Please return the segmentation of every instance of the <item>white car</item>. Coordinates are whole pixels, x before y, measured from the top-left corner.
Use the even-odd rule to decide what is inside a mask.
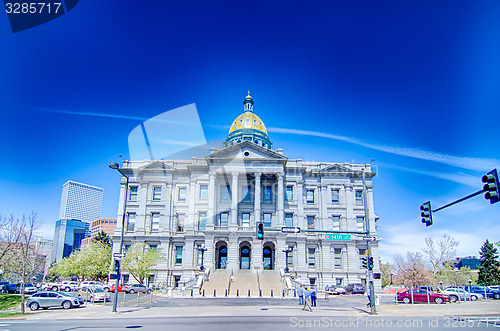
[[[61,285],[59,287],[59,291],[64,291],[68,292],[73,291],[77,291],[79,288],[79,284],[78,282],[70,281],[63,281]]]
[[[449,296],[451,302],[455,302],[459,300],[462,301],[469,301],[467,300],[475,301],[483,298],[483,295],[475,293],[470,293],[462,289],[456,288],[448,288],[444,290],[440,293]]]
[[[110,287],[109,286],[97,281],[84,281],[80,283],[79,289],[86,288],[84,287],[90,288],[95,287],[95,288],[99,287],[106,291],[109,291]]]

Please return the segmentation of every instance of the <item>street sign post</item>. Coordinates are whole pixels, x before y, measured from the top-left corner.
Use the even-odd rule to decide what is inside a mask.
[[[325,240],[351,240],[351,235],[349,234],[342,234],[332,233],[329,233],[325,234]]]
[[[298,227],[282,227],[281,230],[282,233],[300,233],[300,228]]]
[[[363,237],[362,239],[365,241],[376,241],[377,238],[373,236],[369,236],[371,237]]]
[[[119,258],[118,259],[126,257],[126,253],[113,253],[113,257],[115,258]]]

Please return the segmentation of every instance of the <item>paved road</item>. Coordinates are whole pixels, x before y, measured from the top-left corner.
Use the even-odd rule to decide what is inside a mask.
[[[328,316],[318,317],[299,316],[293,317],[286,316],[238,317],[227,316],[217,317],[176,317],[166,318],[162,317],[152,318],[84,320],[11,321],[3,321],[0,325],[1,330],[24,331],[31,331],[76,330],[80,331],[93,330],[128,330],[132,329],[145,330],[168,330],[197,331],[202,330],[206,331],[235,330],[271,330],[275,331],[295,329],[327,329],[350,330],[365,330],[370,328],[380,330],[394,330],[398,329],[413,330],[449,330],[450,328],[489,329],[500,327],[500,318],[482,316],[462,318],[452,317],[437,317],[433,318],[423,317],[412,318],[408,317],[390,318],[368,316],[362,317],[332,317]]]

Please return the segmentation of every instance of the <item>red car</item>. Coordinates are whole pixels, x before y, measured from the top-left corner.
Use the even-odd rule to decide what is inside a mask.
[[[429,302],[434,302],[438,304],[450,302],[450,297],[445,295],[432,293],[426,291],[421,289],[413,289],[413,302],[423,302],[427,303],[429,297]],[[412,290],[408,290],[401,293],[398,293],[397,298],[398,301],[402,301],[403,303],[408,304],[412,302]]]
[[[125,292],[126,287],[127,289],[128,284],[122,283],[118,285],[118,292]],[[115,284],[113,284],[110,289],[110,292],[114,292],[115,290]]]

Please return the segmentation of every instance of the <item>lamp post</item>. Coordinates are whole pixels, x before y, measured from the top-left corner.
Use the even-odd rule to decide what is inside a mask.
[[[286,258],[285,262],[286,264],[285,273],[288,273],[289,272],[288,263],[288,255],[291,251],[292,253],[293,248],[292,247],[287,245],[285,249],[283,249],[284,254],[285,252]]]
[[[126,178],[126,184],[124,204],[121,232],[119,250],[120,255],[122,255],[123,251],[124,230],[125,224],[126,210],[128,195],[129,177],[120,170],[118,163],[113,162],[109,164],[109,168],[117,170],[120,174]],[[121,273],[121,269],[117,273],[113,305],[112,312],[115,313],[117,312],[117,307],[119,282]]]
[[[204,260],[204,253],[207,249],[204,244],[203,244],[199,246],[198,249],[201,253],[201,263],[200,270],[203,271],[205,269],[203,264]]]

